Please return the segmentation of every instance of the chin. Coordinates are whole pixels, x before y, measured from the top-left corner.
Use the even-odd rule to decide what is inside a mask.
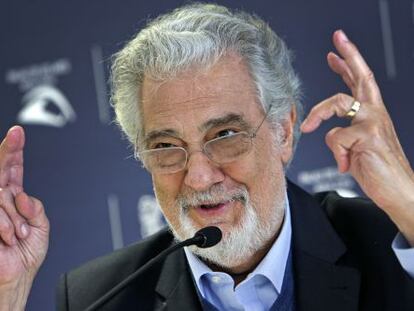
[[[207,262],[223,268],[230,269],[244,264],[260,250],[264,248],[274,237],[278,230],[283,218],[283,205],[274,212],[271,217],[264,220],[260,220],[255,209],[251,206],[249,202],[246,202],[245,211],[238,225],[231,226],[216,224],[223,232],[223,238],[218,244],[210,248],[199,248],[195,246],[190,246],[189,249],[197,256]],[[190,238],[200,229],[199,225],[195,225],[191,219],[185,212],[181,212],[179,216],[179,222],[180,224],[178,228],[170,227],[176,239],[180,241]]]

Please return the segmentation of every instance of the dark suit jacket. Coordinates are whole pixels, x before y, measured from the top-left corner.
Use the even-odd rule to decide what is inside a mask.
[[[344,199],[333,193],[322,193],[312,196],[290,182],[288,188],[292,220],[292,245],[295,285],[296,307],[300,311],[322,310],[349,311],[354,310],[391,311],[414,310],[414,282],[401,268],[391,248],[391,243],[396,233],[396,229],[385,214],[368,200],[362,199]],[[83,310],[150,259],[172,244],[173,238],[169,231],[165,230],[145,240],[88,263],[62,276],[58,291],[58,310]],[[106,304],[101,310],[202,310],[184,252],[180,250],[172,254],[136,280]]]

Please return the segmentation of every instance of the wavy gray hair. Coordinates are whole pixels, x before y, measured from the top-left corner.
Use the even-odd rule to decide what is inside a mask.
[[[257,95],[265,112],[272,106],[268,117],[277,130],[281,123],[289,114],[294,105],[298,116],[294,131],[294,148],[300,136],[299,127],[302,117],[300,80],[291,66],[291,54],[283,40],[274,33],[267,23],[258,17],[244,12],[236,12],[219,5],[197,3],[181,7],[152,21],[143,29],[114,56],[111,78],[112,88],[112,101],[116,116],[116,121],[132,143],[138,142],[138,150],[142,132],[139,95],[144,75],[161,82],[172,79],[179,73],[194,65],[205,69],[213,65],[228,52],[237,52],[246,62],[257,91]]]

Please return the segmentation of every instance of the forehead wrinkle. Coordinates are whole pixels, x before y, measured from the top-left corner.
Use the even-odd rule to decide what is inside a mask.
[[[155,114],[167,114],[169,110],[175,112],[172,114],[177,114],[177,111],[183,109],[187,112],[191,108],[194,112],[194,114],[198,114],[197,113],[198,108],[202,108],[211,106],[212,102],[210,101],[220,98],[218,95],[207,95],[203,96],[199,96],[183,100],[178,100],[173,102],[169,101],[166,105],[160,104],[159,105],[155,104],[153,105],[152,109]],[[195,102],[193,106],[189,105],[193,102]],[[168,109],[165,108],[168,107]]]
[[[167,134],[173,136],[180,137],[182,136],[178,130],[174,129],[174,126],[170,128],[162,129],[166,124],[175,119],[176,115],[180,113],[180,110],[188,111],[189,109],[193,110],[191,115],[196,116],[199,112],[199,108],[202,108],[211,106],[211,102],[207,101],[201,101],[201,99],[211,99],[211,96],[202,96],[200,97],[194,98],[183,101],[173,102],[168,103],[168,105],[161,105],[154,104],[152,108],[151,107],[153,117],[150,119],[144,117],[144,124],[152,123],[152,129],[149,129],[147,134],[146,127],[147,126],[143,126],[143,135],[145,142],[156,137],[154,136],[167,136],[165,135],[157,135],[157,133],[162,134]],[[185,105],[195,100],[200,100],[192,108],[187,105]],[[183,128],[180,129],[182,132]]]
[[[217,96],[207,95],[205,96],[201,96],[192,98],[185,100],[179,101],[175,103],[171,103],[169,104],[174,106],[174,108],[178,107],[176,106],[182,104],[187,104],[196,101],[200,101],[196,104],[202,107],[211,105],[210,104],[210,102],[206,101],[202,101],[204,100],[208,100],[213,99],[219,97]],[[184,109],[188,109],[190,107],[186,106],[188,107],[184,107]],[[197,110],[195,109],[194,109],[195,111]]]

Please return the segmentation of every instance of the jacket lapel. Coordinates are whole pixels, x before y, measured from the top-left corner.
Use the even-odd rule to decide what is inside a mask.
[[[183,250],[180,250],[167,257],[162,268],[158,283],[157,282],[156,291],[160,298],[156,310],[180,311],[185,310],[202,310],[195,286],[191,276],[184,252]]]
[[[345,311],[358,310],[358,301],[360,282],[360,276],[358,271],[351,267],[338,265],[338,261],[346,252],[346,247],[340,239],[316,200],[297,186],[289,182],[288,194],[292,218],[292,239],[296,306],[298,311],[327,310]]]

